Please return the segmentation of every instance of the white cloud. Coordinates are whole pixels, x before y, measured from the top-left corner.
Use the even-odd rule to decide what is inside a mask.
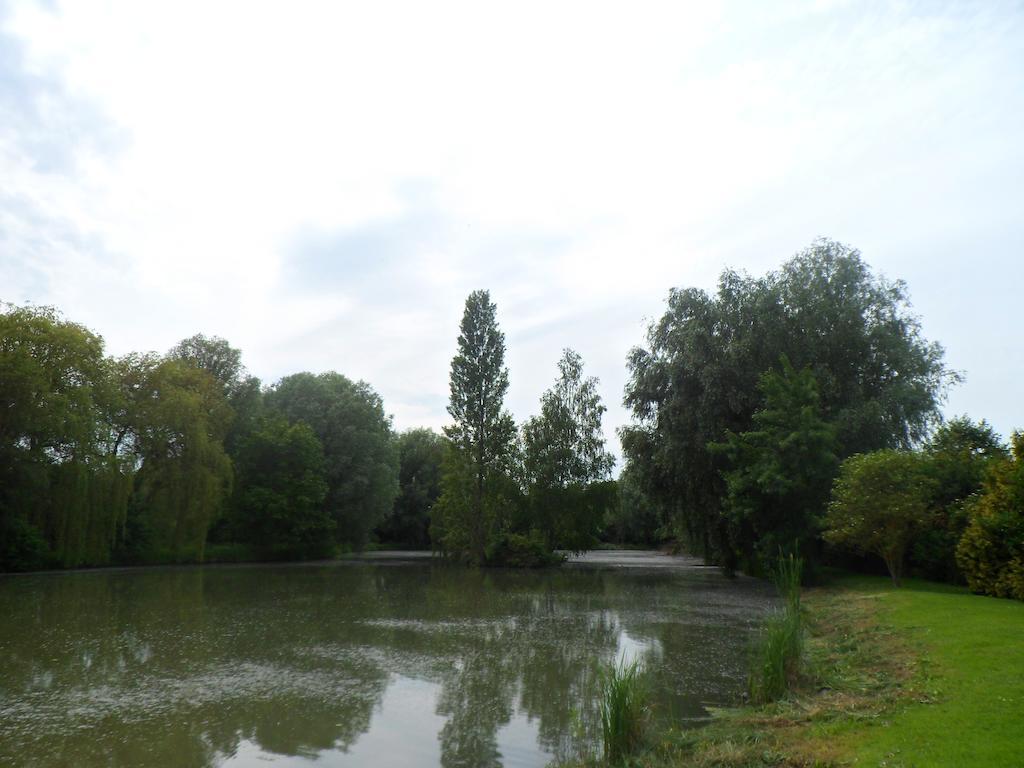
[[[248,366],[269,380],[294,370],[335,368],[375,384],[401,426],[444,423],[447,373],[463,299],[472,288],[491,287],[509,339],[515,413],[526,417],[552,378],[560,348],[574,345],[603,380],[610,430],[627,418],[619,405],[627,347],[642,340],[642,318],[657,315],[670,285],[711,285],[722,265],[764,271],[823,233],[857,245],[885,273],[907,278],[931,335],[948,342],[953,365],[984,372],[978,390],[969,381],[950,405],[1013,427],[1013,384],[1024,372],[1019,346],[998,350],[1006,369],[989,368],[991,328],[1015,322],[1007,308],[1024,229],[1015,206],[1024,173],[1023,17],[1013,5],[896,4],[869,8],[847,3],[728,4],[476,3],[71,3],[13,5],[5,23],[11,65],[0,87],[22,88],[36,120],[0,124],[0,275],[6,299],[52,302],[105,335],[113,352],[167,346],[196,331],[223,335],[244,349]],[[935,271],[960,272],[969,254],[981,275],[964,301],[973,313],[953,312]],[[71,161],[51,169],[30,134],[41,126]],[[325,243],[319,262],[303,260],[311,237]],[[971,252],[971,237],[983,232],[988,251]]]

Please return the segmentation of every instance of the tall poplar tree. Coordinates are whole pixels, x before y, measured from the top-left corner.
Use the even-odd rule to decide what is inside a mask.
[[[515,425],[511,416],[504,408],[504,399],[509,386],[508,371],[504,364],[505,340],[496,323],[496,306],[491,301],[488,291],[476,290],[467,298],[458,341],[458,353],[451,362],[449,414],[455,422],[444,430],[451,443],[451,452],[446,463],[439,524],[435,529],[435,539],[440,535],[442,548],[452,553],[459,552],[478,564],[484,561],[488,540],[496,525],[501,493],[514,452]]]

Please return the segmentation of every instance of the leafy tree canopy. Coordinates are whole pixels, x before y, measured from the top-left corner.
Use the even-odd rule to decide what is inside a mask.
[[[934,493],[934,481],[930,475],[927,458],[920,453],[887,449],[867,454],[854,455],[844,461],[837,478],[826,518],[824,536],[826,541],[858,551],[878,555],[884,560],[894,583],[899,586],[902,575],[905,556],[914,535],[928,524],[931,498]]]
[[[503,405],[509,382],[504,360],[505,339],[497,324],[495,304],[491,302],[489,291],[479,290],[471,293],[466,301],[458,339],[458,351],[451,364],[449,414],[454,422],[444,430],[452,445],[445,463],[442,497],[434,540],[445,551],[479,564],[485,562],[487,544],[500,528],[507,513],[508,480],[515,458],[515,423]]]
[[[21,570],[53,565],[71,566],[108,563],[112,545],[125,519],[129,486],[117,465],[106,462],[104,418],[112,393],[102,338],[82,326],[65,320],[57,311],[47,307],[20,307],[0,305],[0,554],[0,570]]]
[[[441,492],[441,473],[446,447],[446,439],[428,428],[406,430],[397,437],[399,460],[399,494],[395,499],[393,511],[378,528],[378,534],[383,541],[422,548],[429,547],[430,541],[429,532],[432,509]]]
[[[231,346],[227,340],[217,336],[209,337],[202,334],[197,334],[178,343],[167,354],[168,358],[180,360],[207,372],[224,388],[225,394],[230,395],[243,378],[245,370],[241,361],[241,351]]]
[[[606,449],[601,424],[605,408],[597,391],[598,381],[595,377],[583,377],[583,357],[567,348],[558,364],[560,374],[553,387],[541,396],[541,415],[529,419],[522,428],[525,473],[529,487],[533,521],[543,533],[551,547],[580,551],[593,545],[609,508],[617,499],[615,492],[600,493],[592,485],[609,478],[615,459]]]
[[[137,493],[145,525],[154,532],[158,547],[176,561],[203,560],[208,530],[221,514],[233,480],[232,465],[222,445],[233,416],[219,383],[207,372],[176,359],[167,359],[146,370],[133,393],[136,399],[131,408],[131,421],[134,427],[141,466],[137,481]]]
[[[751,430],[764,396],[757,383],[764,372],[778,369],[783,354],[796,370],[809,369],[817,383],[821,419],[835,425],[839,457],[884,448],[907,448],[922,441],[936,422],[945,387],[957,378],[942,364],[943,348],[923,337],[918,319],[910,311],[905,284],[875,275],[858,251],[831,240],[818,240],[775,271],[757,278],[726,269],[713,296],[694,288],[672,290],[664,316],[649,328],[646,346],[631,351],[625,400],[636,422],[621,433],[625,454],[635,463],[646,493],[663,505],[683,535],[709,558],[727,560],[734,555],[728,522],[721,512],[728,490],[722,472],[728,470],[728,457],[708,450],[709,443],[722,443],[730,431],[737,434]]]
[[[372,530],[390,511],[397,492],[397,454],[394,446],[390,418],[385,414],[381,397],[366,382],[353,382],[335,371],[316,375],[304,372],[285,377],[266,393],[266,404],[269,409],[282,415],[290,422],[304,422],[310,426],[322,445],[325,459],[325,477],[328,487],[324,507],[336,522],[336,537],[341,545],[357,549],[364,547]]]
[[[712,453],[722,453],[728,458],[730,468],[723,473],[726,483],[725,514],[729,522],[731,543],[743,554],[746,570],[761,571],[782,551],[793,553],[795,549],[806,554],[812,551],[820,517],[828,500],[832,480],[838,466],[836,428],[822,419],[817,381],[809,368],[796,371],[783,355],[780,371],[768,371],[762,375],[758,386],[764,397],[764,406],[753,414],[751,429],[742,433],[728,432],[725,442],[708,445]]]
[[[963,584],[964,577],[957,567],[956,548],[968,525],[968,501],[980,492],[985,478],[994,465],[1006,459],[1009,453],[999,437],[985,421],[975,423],[965,415],[943,423],[925,444],[924,451],[929,460],[929,470],[936,484],[930,524],[916,536],[912,548],[910,562],[917,571],[928,578]]]
[[[234,499],[234,527],[241,539],[249,541],[265,552],[292,557],[314,554],[327,555],[334,535],[335,521],[322,506],[328,490],[324,475],[324,456],[322,447],[311,427],[302,421],[291,425],[282,417],[269,417],[245,437],[239,448],[236,467],[239,490]]]

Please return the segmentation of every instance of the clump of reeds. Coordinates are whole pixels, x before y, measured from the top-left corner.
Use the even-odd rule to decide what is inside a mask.
[[[637,750],[642,743],[649,716],[649,693],[648,682],[639,659],[628,664],[623,660],[616,664],[610,665],[603,675],[602,698],[600,709],[604,756],[607,763],[613,765],[620,763],[623,759]]]
[[[773,572],[773,579],[783,601],[782,610],[775,611],[766,619],[752,655],[749,685],[750,698],[756,703],[765,703],[782,698],[798,677],[802,661],[804,644],[804,619],[800,595],[800,585],[803,565],[802,559],[791,554],[780,557]]]

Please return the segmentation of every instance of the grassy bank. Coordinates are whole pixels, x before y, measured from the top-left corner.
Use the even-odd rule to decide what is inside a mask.
[[[925,582],[911,582],[898,591],[878,580],[852,579],[843,582],[844,589],[877,600],[883,619],[921,644],[928,662],[928,687],[934,690],[934,700],[924,706],[910,706],[892,718],[886,727],[854,729],[842,742],[858,766],[1024,766],[1024,603],[973,595],[962,589]]]
[[[671,766],[746,768],[750,766],[885,766],[889,768],[920,766],[1024,766],[1024,732],[1019,724],[1024,708],[1024,603],[975,596],[962,589],[910,579],[898,590],[879,577],[843,577],[827,588],[805,592],[810,621],[806,667],[798,689],[779,702],[762,707],[753,706],[720,712],[706,729],[652,734],[650,749],[634,758],[632,765],[659,768]]]

